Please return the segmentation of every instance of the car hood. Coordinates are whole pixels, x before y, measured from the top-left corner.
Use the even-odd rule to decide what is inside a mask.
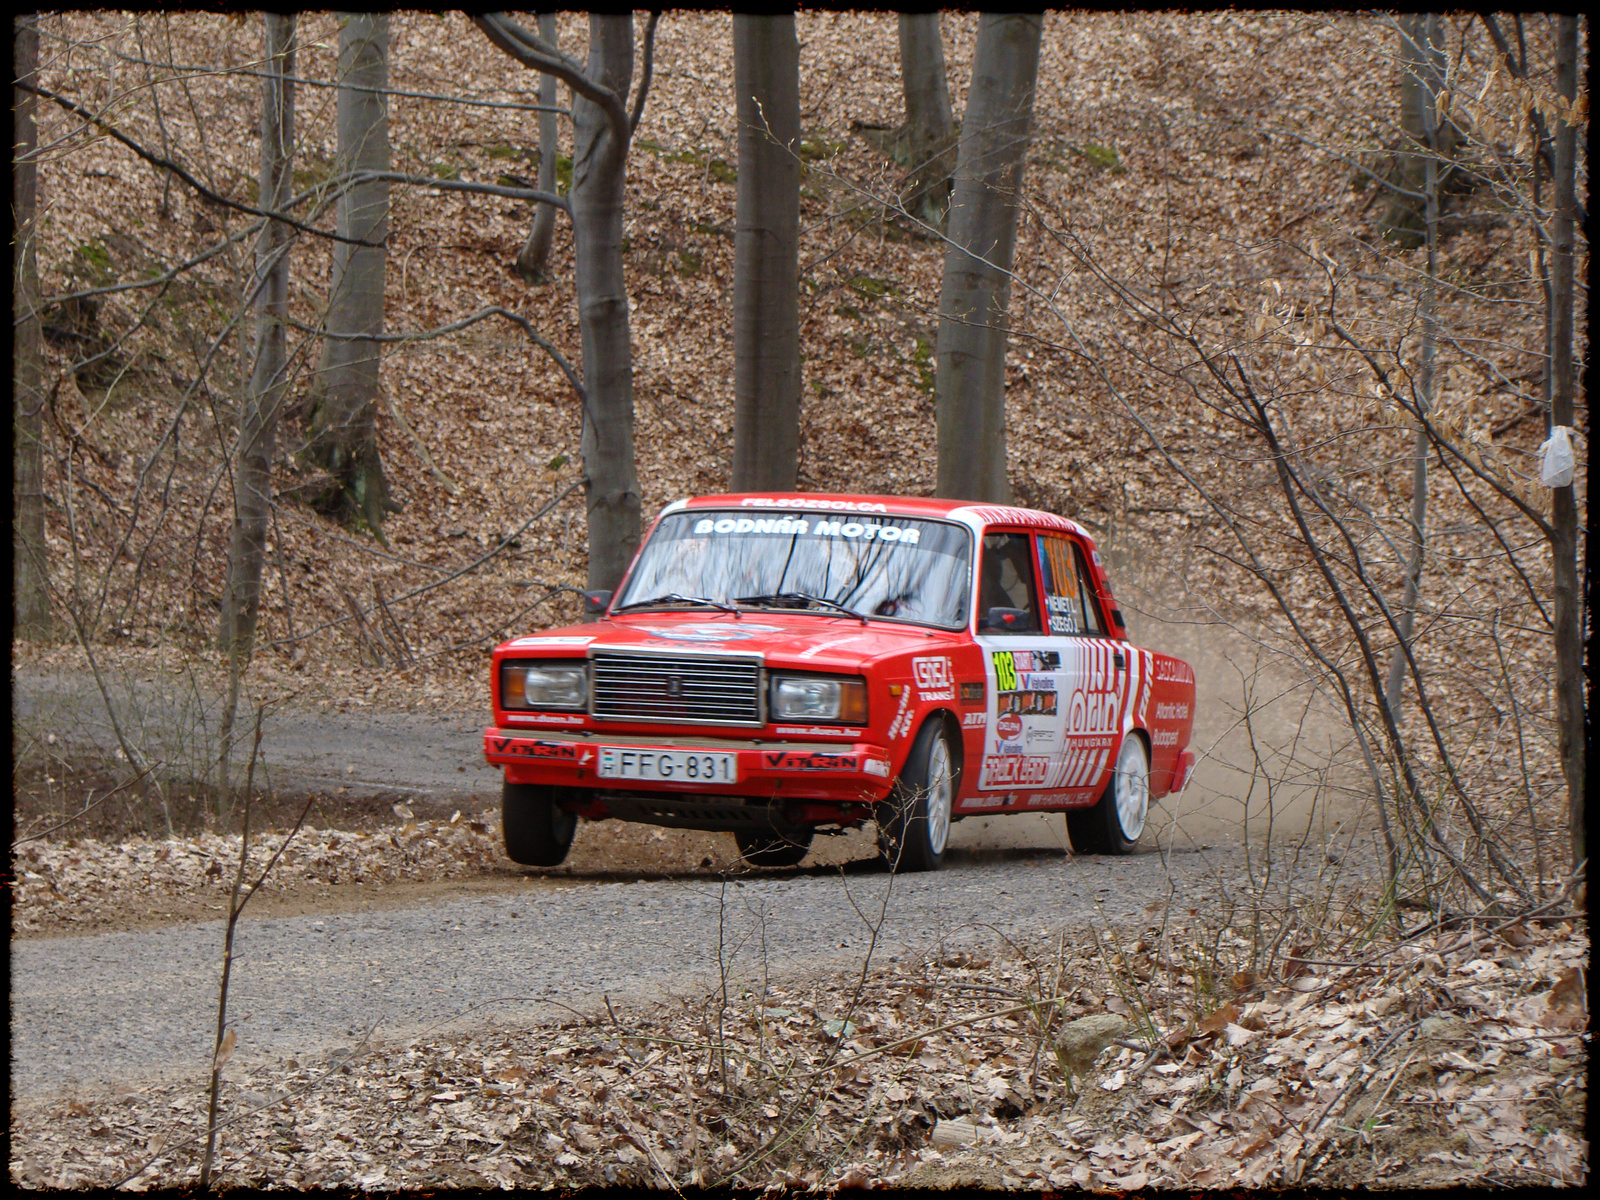
[[[768,665],[851,670],[882,657],[913,651],[926,651],[960,642],[960,631],[944,631],[874,620],[865,625],[851,617],[775,611],[747,611],[737,618],[730,614],[701,610],[690,613],[677,611],[636,614],[556,629],[507,642],[506,649],[520,654],[560,648],[563,654],[581,649],[693,653],[697,651],[761,654]]]

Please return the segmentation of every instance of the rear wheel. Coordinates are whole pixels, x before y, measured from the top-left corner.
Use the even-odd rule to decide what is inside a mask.
[[[1144,827],[1149,805],[1149,758],[1143,740],[1137,733],[1131,731],[1123,737],[1112,778],[1100,800],[1091,808],[1066,812],[1066,823],[1073,848],[1077,853],[1125,855],[1133,852]]]
[[[742,857],[747,864],[759,867],[788,867],[796,865],[804,859],[813,840],[814,830],[809,827],[793,829],[786,835],[763,831],[735,831],[735,838]]]
[[[517,784],[506,782],[503,786],[503,832],[508,858],[522,865],[548,867],[561,864],[567,856],[574,838],[578,817],[556,803],[557,789],[541,785]]]
[[[958,780],[953,756],[943,722],[935,718],[922,728],[889,799],[880,808],[878,819],[879,854],[892,871],[930,871],[940,867],[947,846]]]

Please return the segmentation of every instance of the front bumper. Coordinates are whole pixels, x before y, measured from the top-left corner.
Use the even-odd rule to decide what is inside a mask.
[[[782,741],[594,733],[587,735],[490,727],[483,732],[486,762],[503,767],[507,782],[664,795],[697,795],[844,802],[870,802],[886,798],[891,785],[889,757],[885,748],[866,742],[817,744]],[[669,751],[736,755],[738,781],[724,784],[685,780],[601,778],[597,773],[602,749],[634,752]]]

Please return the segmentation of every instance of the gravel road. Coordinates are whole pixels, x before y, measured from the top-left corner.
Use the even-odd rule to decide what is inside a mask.
[[[369,1027],[389,1041],[436,1026],[544,1019],[612,999],[647,1000],[674,993],[701,994],[717,979],[718,945],[738,977],[786,976],[859,963],[871,936],[862,914],[874,919],[890,893],[878,954],[911,954],[939,945],[984,945],[1000,934],[1036,938],[1042,931],[1083,926],[1091,917],[1127,918],[1158,898],[1191,909],[1244,873],[1237,825],[1207,811],[1244,792],[1220,772],[1152,815],[1158,826],[1177,816],[1182,833],[1159,835],[1162,844],[1219,848],[1117,859],[1073,858],[1063,853],[1060,817],[974,818],[956,825],[945,869],[931,876],[890,876],[853,867],[755,874],[724,886],[708,875],[580,884],[535,877],[511,890],[398,908],[277,918],[245,918],[239,933],[229,1012],[240,1037],[235,1061],[250,1064],[352,1046]],[[11,943],[12,1096],[34,1098],[173,1075],[202,1076],[212,1038],[223,930],[220,921],[143,931]],[[399,714],[368,710],[346,714],[280,711],[269,728],[264,757],[285,778],[407,793],[424,803],[470,795],[497,800],[498,774],[483,768],[477,716]],[[13,715],[18,727],[89,751],[116,745],[86,677],[13,675]],[[170,682],[153,676],[123,685],[148,746],[192,737],[202,706],[186,705]]]
[[[736,977],[758,979],[764,967],[784,976],[859,962],[871,936],[859,910],[875,920],[889,897],[878,954],[904,954],[935,946],[987,944],[999,933],[1035,937],[1043,930],[1131,914],[1158,897],[1191,906],[1240,865],[1231,853],[1142,854],[1128,859],[1077,859],[1042,849],[1026,857],[959,856],[936,875],[894,877],[870,872],[764,875],[726,883],[702,879],[568,886],[531,878],[526,891],[386,911],[242,921],[238,935],[230,1009],[240,1034],[236,1062],[251,1064],[352,1046],[373,1023],[384,1040],[403,1038],[435,1025],[534,1020],[599,1005],[603,996],[644,1001],[671,993],[701,993],[716,980],[719,938]],[[223,925],[213,922],[152,931],[12,943],[12,1095],[33,1098],[178,1074],[202,1075],[213,1031]]]
[[[499,772],[484,762],[480,737],[489,717],[487,705],[482,713],[404,713],[369,708],[340,713],[291,708],[270,712],[263,725],[262,772],[271,787],[346,786],[353,792],[399,792],[451,802],[472,794],[498,798]],[[180,768],[206,758],[197,748],[214,744],[221,705],[218,696],[195,697],[189,680],[151,674],[143,677],[114,676],[108,685],[120,710],[125,734],[147,759],[169,761]],[[80,672],[13,672],[13,723],[37,736],[55,735],[62,750],[113,756],[119,745],[92,677]],[[241,768],[248,751],[248,730],[244,748],[235,753]],[[246,710],[240,722],[252,719]]]

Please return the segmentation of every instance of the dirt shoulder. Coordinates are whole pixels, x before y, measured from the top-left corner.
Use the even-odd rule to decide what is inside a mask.
[[[961,1187],[1135,1191],[1150,1188],[1580,1186],[1587,1177],[1585,933],[1566,921],[1518,928],[1515,939],[1457,931],[1320,964],[1289,964],[1272,978],[1241,975],[1214,993],[1196,977],[1195,963],[1222,965],[1204,922],[1178,923],[1152,918],[1036,946],[1010,939],[989,952],[946,952],[899,962],[654,1005],[623,1004],[563,1021],[436,1033],[252,1066],[230,1063],[221,1094],[223,1186],[390,1189],[524,1186]],[[30,1187],[192,1186],[199,1168],[206,1108],[204,1088],[194,1079],[13,1105],[11,1177]],[[1124,949],[1107,957],[1105,936]]]

